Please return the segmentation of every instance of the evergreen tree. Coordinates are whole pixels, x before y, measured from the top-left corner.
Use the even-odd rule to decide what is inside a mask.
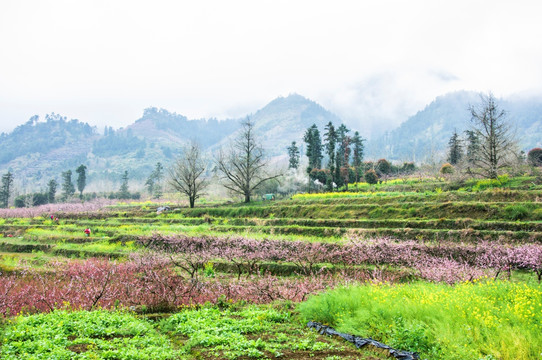
[[[355,170],[356,178],[356,182],[360,181],[359,180],[359,170],[362,164],[362,162],[364,155],[364,146],[363,141],[365,140],[361,138],[358,131],[355,131],[354,135],[352,139],[353,153],[353,160],[352,165],[354,166]]]
[[[474,131],[470,130],[466,130],[465,132],[467,144],[466,153],[466,159],[469,165],[469,173],[470,171],[470,165],[474,164],[477,158],[477,154],[479,150],[480,146],[479,138],[478,137]]]
[[[62,199],[65,201],[75,194],[75,188],[72,182],[71,178],[72,174],[71,170],[62,173],[63,182],[62,187]]]
[[[13,182],[13,176],[12,174],[9,170],[7,173],[2,176],[2,185],[0,191],[0,206],[3,208],[7,208],[9,205],[9,199],[11,194]]]
[[[85,165],[81,164],[76,170],[77,174],[78,172],[77,185],[78,190],[80,193],[80,198],[84,197],[83,196],[82,194],[84,189],[86,186],[86,171],[87,167]]]
[[[56,180],[55,179],[51,179],[48,183],[48,190],[47,195],[48,203],[54,203],[58,184]]]
[[[347,148],[351,142],[347,139],[348,135],[347,135],[350,130],[343,124],[341,124],[336,131],[337,135],[337,140],[338,148],[336,153],[335,164],[335,179],[338,186],[344,185],[343,178],[341,172],[341,168],[345,167],[345,158],[348,152],[349,152]]]
[[[162,187],[161,182],[164,176],[163,169],[164,171],[162,164],[158,161],[155,168],[146,180],[145,185],[150,196],[156,199],[160,198],[162,195]]]
[[[457,132],[457,131],[454,130],[454,132],[449,141],[449,150],[448,161],[451,165],[455,165],[459,163],[463,157],[463,153],[461,141]]]
[[[290,147],[287,148],[288,152],[289,160],[289,167],[287,168],[292,168],[297,169],[299,165],[299,158],[300,154],[299,149],[296,144],[296,141],[293,141]]]
[[[128,199],[130,196],[128,184],[129,177],[128,176],[128,172],[126,169],[121,178],[122,182],[120,188],[119,187],[118,198],[121,199]]]
[[[330,170],[330,174],[332,179],[331,181],[334,181],[335,169],[335,151],[337,139],[337,134],[333,125],[331,121],[325,126],[324,142],[326,149],[327,154],[329,158],[328,169]]]
[[[320,169],[322,166],[322,157],[323,159],[322,150],[322,145],[319,131],[315,123],[309,128],[308,128],[304,136],[304,140],[307,145],[307,150],[306,155],[309,160],[309,165],[307,169],[308,175],[314,169]]]
[[[153,198],[157,199],[161,198],[162,194],[162,180],[164,176],[164,169],[161,163],[162,162],[157,162],[155,169],[153,172],[154,181],[154,185]]]

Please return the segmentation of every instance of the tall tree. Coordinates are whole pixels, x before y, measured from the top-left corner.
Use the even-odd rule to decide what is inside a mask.
[[[86,186],[86,171],[87,167],[85,165],[81,164],[76,170],[78,174],[77,183],[77,188],[80,193],[80,198],[84,197],[83,196],[82,194],[84,189]]]
[[[231,144],[228,153],[220,151],[216,160],[217,169],[221,172],[224,186],[231,191],[244,196],[245,203],[250,202],[251,195],[267,181],[273,179],[278,178],[282,174],[269,174],[267,171],[268,162],[264,156],[264,152],[261,146],[258,142],[254,130],[254,124],[248,117],[242,123],[240,132],[236,138]]]
[[[48,183],[48,188],[47,195],[48,203],[53,203],[55,202],[55,198],[58,185],[57,181],[55,179],[51,179]]]
[[[359,172],[362,162],[364,155],[364,139],[362,139],[358,131],[355,131],[354,135],[352,138],[353,154],[353,158],[352,165],[354,166],[356,179],[355,180],[357,183],[359,180]]]
[[[478,150],[479,152],[480,143],[479,139],[474,131],[470,130],[466,130],[465,133],[467,145],[466,152],[466,159],[469,164],[474,164],[475,161],[477,156]]]
[[[448,144],[449,144],[449,148],[448,161],[451,165],[455,165],[459,163],[461,160],[463,156],[463,148],[460,137],[459,136],[456,130],[454,130],[454,132],[451,137]]]
[[[128,181],[129,181],[128,171],[126,169],[121,178],[121,185],[119,189],[118,196],[118,198],[123,199],[127,199],[130,197]]]
[[[333,181],[335,170],[335,151],[337,139],[337,134],[334,127],[333,123],[331,121],[325,126],[324,141],[327,154],[329,159],[328,168],[330,172]]]
[[[12,174],[9,170],[7,173],[2,176],[2,185],[0,191],[0,203],[1,207],[6,208],[9,206],[9,199],[11,194],[13,182],[13,176]]]
[[[307,170],[308,175],[314,169],[320,169],[322,166],[322,157],[323,159],[322,150],[322,146],[320,134],[316,124],[314,124],[309,128],[307,129],[304,135],[304,141],[307,145],[306,157],[307,155],[309,162]]]
[[[70,170],[66,170],[68,171],[62,173],[62,177],[63,181],[62,186],[62,199],[65,201],[75,194],[75,188],[72,182],[72,171]]]
[[[192,142],[189,146],[184,148],[181,156],[177,158],[174,165],[169,171],[169,183],[174,189],[187,196],[189,199],[190,208],[194,208],[195,201],[203,195],[203,190],[207,187],[208,183],[206,179],[202,177],[206,168],[199,145],[195,142]]]
[[[299,160],[300,154],[299,149],[296,144],[296,141],[293,141],[291,145],[287,148],[288,152],[289,160],[289,167],[287,168],[292,168],[297,169],[299,166]]]
[[[346,146],[349,146],[350,141],[346,139],[348,135],[347,135],[350,131],[343,123],[336,129],[338,149],[337,147],[335,162],[335,178],[339,185],[343,185],[343,178],[341,173],[341,169],[344,165],[345,157],[347,150]]]
[[[479,174],[488,178],[496,179],[500,169],[510,164],[509,159],[514,150],[515,145],[515,141],[508,122],[506,118],[506,111],[499,109],[492,92],[487,95],[481,95],[481,101],[478,105],[470,106],[471,119],[474,133],[479,140],[479,146],[474,163]]]
[[[163,171],[163,167],[161,162],[157,162],[153,171],[146,180],[145,185],[146,186],[150,196],[158,200],[162,195],[162,187]]]

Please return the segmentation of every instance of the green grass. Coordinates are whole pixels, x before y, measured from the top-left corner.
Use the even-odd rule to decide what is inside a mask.
[[[2,334],[0,353],[2,359],[9,360],[53,359],[57,360],[84,359],[150,360],[178,359],[178,354],[167,337],[158,333],[150,323],[138,319],[129,313],[118,311],[96,311],[90,312],[82,311],[72,312],[64,310],[57,310],[48,314],[40,314],[25,316],[21,315],[9,321]]]
[[[542,285],[533,283],[498,282],[461,283],[452,287],[441,284],[422,283],[391,285],[369,285],[338,289],[311,298],[306,302],[299,305],[298,309],[305,320],[315,320],[334,326],[341,331],[365,337],[372,337],[394,347],[421,352],[422,358],[437,359],[492,359],[515,360],[539,359],[542,351]]]

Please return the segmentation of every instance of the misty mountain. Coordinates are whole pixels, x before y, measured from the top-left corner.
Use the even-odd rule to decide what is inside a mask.
[[[391,160],[420,162],[441,161],[446,158],[448,142],[454,131],[461,134],[466,130],[471,128],[469,106],[480,103],[480,94],[475,92],[459,91],[440,96],[420,111],[408,119],[397,128],[387,132],[382,136],[367,142],[367,156],[373,158],[384,157]],[[534,97],[518,97],[497,100],[499,107],[507,112],[507,118],[513,129],[521,149],[527,151],[533,147],[542,145],[542,99]]]
[[[48,180],[52,178],[59,180],[62,172],[69,169],[73,170],[83,162],[88,168],[88,184],[100,182],[118,183],[124,170],[128,170],[130,179],[138,181],[145,180],[152,171],[156,163],[160,162],[167,167],[180,152],[182,146],[192,140],[199,142],[203,149],[211,153],[228,144],[236,135],[242,119],[205,119],[191,120],[182,115],[152,107],[144,110],[141,118],[125,128],[117,129],[106,127],[101,134],[97,129],[75,119],[70,120],[54,114],[48,115],[43,122],[36,116],[10,133],[0,135],[0,172],[10,170],[14,173],[20,187],[33,190],[44,187]],[[287,97],[279,97],[254,114],[249,115],[255,124],[255,130],[267,154],[271,156],[284,155],[291,142],[296,140],[301,146],[304,131],[315,122],[321,129],[328,122],[340,123],[340,119],[316,103],[299,95],[295,94]]]
[[[220,148],[226,146],[237,135],[242,118],[221,120],[213,119],[191,120],[182,115],[152,107],[144,110],[142,117],[127,127],[118,129],[106,127],[101,134],[97,129],[75,119],[69,120],[57,114],[47,115],[44,121],[35,116],[8,134],[0,133],[0,174],[10,170],[14,173],[17,187],[23,192],[40,189],[52,178],[59,180],[62,172],[70,169],[74,171],[79,164],[87,164],[89,186],[114,191],[124,171],[128,169],[130,180],[143,182],[152,171],[156,163],[160,162],[167,168],[180,152],[182,146],[192,140],[197,140],[210,157]],[[469,104],[478,104],[480,98],[478,93],[462,91],[447,94],[439,97],[395,129],[391,129],[383,136],[366,142],[366,159],[386,158],[398,161],[441,161],[446,155],[448,141],[454,130],[461,133],[470,126]],[[338,117],[318,104],[297,94],[277,98],[250,116],[255,125],[256,134],[268,155],[285,157],[287,148],[293,140],[297,142],[303,155],[303,135],[307,128],[315,123],[323,134],[325,124],[331,121],[337,126],[342,122]],[[542,98],[517,97],[498,101],[499,106],[508,111],[509,120],[517,129],[517,137],[522,148],[526,150],[542,144]]]

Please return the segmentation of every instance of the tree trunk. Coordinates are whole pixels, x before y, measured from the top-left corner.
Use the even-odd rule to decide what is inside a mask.
[[[190,208],[194,208],[195,203],[195,199],[192,197],[189,198]]]
[[[250,202],[250,193],[245,193],[245,201],[243,202],[248,203]]]

